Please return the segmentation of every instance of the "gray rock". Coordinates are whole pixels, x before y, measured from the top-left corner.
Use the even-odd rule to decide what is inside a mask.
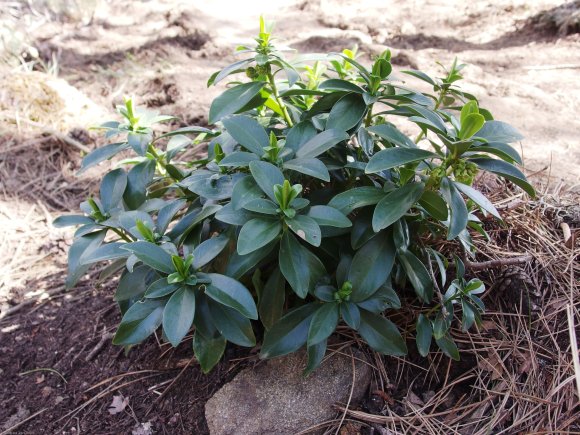
[[[332,405],[337,402],[347,403],[353,379],[352,361],[350,356],[338,354],[329,356],[316,371],[306,378],[301,374],[306,364],[306,355],[304,351],[284,357],[268,360],[255,367],[243,370],[232,381],[221,388],[206,404],[205,413],[211,435],[223,435],[294,434],[326,420],[331,419],[337,414]],[[372,370],[365,356],[360,352],[353,350],[355,365],[355,384],[351,404],[355,403],[363,397],[370,383]]]

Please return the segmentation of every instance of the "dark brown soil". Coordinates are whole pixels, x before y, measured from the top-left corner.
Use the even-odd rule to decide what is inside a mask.
[[[191,340],[186,340],[175,350],[152,339],[125,354],[122,348],[113,346],[109,337],[91,362],[85,359],[107,332],[113,331],[119,320],[118,308],[113,300],[111,286],[100,287],[87,281],[71,291],[54,296],[51,300],[25,309],[16,316],[5,318],[0,324],[0,362],[2,381],[0,393],[0,433],[39,411],[43,413],[14,430],[18,433],[37,433],[41,425],[44,433],[137,434],[161,433],[182,434],[204,434],[208,432],[204,416],[204,404],[221,385],[231,379],[246,363],[238,360],[249,352],[233,346],[227,349],[225,359],[208,375],[203,374],[196,362],[192,361]],[[120,395],[128,401],[123,411],[112,415],[108,409],[114,397]],[[64,277],[61,273],[49,278],[48,283],[53,288],[61,287]],[[32,290],[40,283],[32,281],[28,286]]]

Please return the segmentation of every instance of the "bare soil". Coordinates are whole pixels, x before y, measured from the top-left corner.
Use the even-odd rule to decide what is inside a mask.
[[[438,74],[437,60],[447,65],[456,57],[468,64],[463,87],[478,96],[497,118],[516,126],[527,138],[520,144],[531,181],[549,180],[540,190],[546,193],[539,202],[508,212],[507,226],[489,224],[495,242],[477,241],[487,252],[482,260],[497,256],[533,252],[536,260],[524,270],[544,299],[535,315],[526,317],[522,304],[529,296],[494,293],[504,269],[479,273],[490,285],[486,326],[470,339],[457,330],[463,360],[453,365],[439,354],[427,361],[412,354],[407,360],[376,358],[376,381],[360,408],[348,411],[342,433],[381,433],[378,426],[400,433],[477,433],[488,425],[496,433],[538,432],[551,433],[580,433],[578,400],[574,388],[565,308],[570,301],[578,314],[578,301],[567,297],[577,288],[578,246],[567,249],[559,242],[561,221],[577,229],[580,217],[560,212],[578,204],[577,195],[562,201],[563,192],[573,195],[580,191],[580,47],[580,35],[548,26],[539,17],[564,3],[554,0],[498,0],[491,2],[429,0],[352,2],[344,0],[245,2],[189,2],[170,0],[137,3],[123,0],[112,2],[98,1],[92,20],[83,22],[57,14],[42,18],[42,10],[18,9],[17,19],[39,23],[28,36],[47,66],[56,57],[60,76],[113,118],[113,108],[126,93],[162,113],[180,116],[182,125],[205,125],[211,100],[224,88],[206,86],[207,79],[215,70],[237,59],[232,48],[241,42],[251,43],[260,13],[277,22],[276,32],[280,41],[303,52],[337,51],[357,44],[367,57],[389,47],[394,50],[395,70],[410,67]],[[41,135],[20,127],[0,132],[0,308],[2,312],[26,303],[15,313],[0,319],[0,433],[11,428],[17,433],[88,433],[93,434],[208,433],[202,409],[207,399],[245,365],[257,362],[253,352],[228,347],[226,358],[210,375],[202,375],[187,343],[174,350],[153,339],[125,354],[106,339],[120,319],[112,297],[114,284],[99,285],[93,272],[72,292],[61,292],[71,234],[51,227],[53,217],[74,210],[96,185],[101,168],[75,178],[81,158],[78,150],[49,132]],[[70,122],[71,137],[89,149],[103,144],[102,138],[86,131],[87,124]],[[518,197],[502,185],[485,182],[491,196],[504,205]],[[118,413],[109,412],[114,399],[122,404]],[[337,420],[327,426],[336,431]]]

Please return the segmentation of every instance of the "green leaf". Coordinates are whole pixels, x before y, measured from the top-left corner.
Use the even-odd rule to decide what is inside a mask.
[[[523,163],[521,157],[517,151],[511,146],[507,144],[503,143],[490,143],[478,146],[471,148],[471,151],[478,153],[487,153],[495,155],[499,157],[503,160],[509,163],[516,163],[520,165]]]
[[[487,140],[487,142],[494,142],[509,143],[519,141],[524,138],[515,128],[504,122],[492,120],[486,122],[480,130],[476,132],[475,136],[483,138]]]
[[[421,356],[426,357],[429,352],[433,335],[431,322],[429,320],[425,315],[419,314],[417,321],[416,328],[416,342],[417,348]]]
[[[264,218],[255,218],[244,224],[239,233],[237,244],[237,251],[239,255],[246,255],[262,247],[267,245],[272,241],[277,238],[282,230],[282,226],[279,220],[268,219]]]
[[[284,177],[281,171],[274,165],[270,163],[261,161],[255,161],[250,163],[249,167],[253,177],[257,184],[268,197],[274,201],[276,201],[274,194],[273,186],[278,184],[282,185],[284,182]]]
[[[130,254],[121,248],[126,244],[123,242],[111,242],[102,245],[95,249],[89,252],[85,252],[82,256],[80,260],[80,264],[93,264],[97,262],[104,261],[112,260],[120,258],[127,258]]]
[[[356,209],[362,207],[376,204],[382,200],[385,196],[385,195],[382,189],[376,187],[366,186],[355,188],[340,193],[333,197],[328,204],[328,206],[332,207],[347,215]]]
[[[314,137],[317,133],[316,129],[310,120],[306,120],[298,123],[293,126],[288,132],[286,138],[286,142],[285,147],[296,151],[304,144]]]
[[[112,209],[118,206],[121,201],[124,192],[127,185],[127,175],[123,169],[115,169],[104,176],[100,186],[100,195],[103,211],[108,212]]]
[[[181,283],[169,283],[167,278],[165,277],[155,281],[148,286],[145,292],[145,298],[157,298],[164,297],[173,293],[181,287]]]
[[[130,209],[136,209],[144,203],[147,198],[147,188],[153,179],[155,171],[156,163],[154,160],[147,160],[134,166],[129,172],[127,176],[127,185],[123,197],[124,201]]]
[[[75,238],[75,239],[69,250],[68,257],[68,274],[66,282],[66,287],[71,288],[75,285],[85,272],[89,269],[90,265],[81,263],[81,258],[99,247],[103,241],[107,232],[106,229],[102,231],[98,231]]]
[[[141,241],[134,242],[125,244],[122,248],[134,254],[140,261],[156,270],[169,274],[175,272],[175,269],[171,260],[171,255],[159,246],[149,242]]]
[[[271,273],[262,291],[258,306],[259,318],[266,329],[270,329],[282,316],[284,310],[285,296],[285,285],[286,281],[281,273],[279,268],[275,268]]]
[[[127,272],[121,276],[114,298],[115,301],[123,301],[139,297],[144,293],[148,285],[148,279],[152,274],[152,270],[147,266],[142,265],[134,269],[133,272]]]
[[[418,70],[403,70],[399,72],[409,75],[410,75],[426,82],[432,85],[436,85],[435,81],[433,79],[423,72]]]
[[[307,350],[308,360],[306,369],[303,372],[303,376],[307,376],[312,373],[315,369],[319,367],[324,358],[326,352],[327,342],[328,341],[324,340],[319,343],[315,345],[308,345]]]
[[[113,339],[113,344],[118,345],[132,345],[140,343],[155,331],[161,325],[163,314],[163,310],[165,302],[161,300],[153,300],[149,299],[144,301],[135,303],[128,309],[124,315]]]
[[[419,204],[434,218],[439,221],[443,221],[447,220],[448,216],[448,210],[446,202],[444,201],[438,193],[429,190],[425,190],[419,200]]]
[[[333,147],[340,142],[348,140],[349,136],[343,131],[333,129],[329,129],[316,135],[301,146],[296,152],[296,156],[299,158],[314,158]]]
[[[219,167],[244,167],[248,166],[250,162],[260,159],[255,153],[239,151],[229,154],[219,162]]]
[[[283,235],[280,245],[279,254],[279,265],[282,273],[296,294],[301,298],[305,298],[309,291],[313,290],[317,282],[326,272],[323,264],[318,258],[306,248],[300,244],[290,232],[286,231]]]
[[[495,159],[476,158],[470,160],[482,169],[499,175],[511,181],[522,189],[531,196],[535,198],[535,189],[528,183],[524,174],[514,166],[507,162]]]
[[[371,348],[380,353],[388,355],[398,356],[402,356],[406,354],[407,350],[405,342],[397,328],[391,321],[381,316],[362,310],[361,313],[361,322],[358,331],[361,336]]]
[[[224,234],[219,234],[221,235],[206,240],[196,247],[192,253],[194,258],[193,264],[193,268],[197,270],[209,263],[223,251],[228,244],[230,240],[228,236]]]
[[[377,205],[374,211],[372,222],[373,230],[377,232],[392,225],[396,221],[405,215],[409,210],[419,199],[422,195],[425,187],[424,183],[409,183],[387,194]]]
[[[52,225],[56,228],[61,228],[71,226],[81,225],[88,224],[93,224],[94,220],[88,216],[78,215],[64,215],[60,216],[53,220]]]
[[[472,187],[462,183],[454,182],[454,186],[460,191],[466,195],[476,203],[480,207],[494,216],[499,219],[501,219],[499,213],[492,203],[480,192]]]
[[[239,115],[229,117],[223,120],[224,126],[235,141],[248,150],[260,157],[265,153],[264,148],[269,147],[269,139],[267,134],[263,127],[254,119],[243,115]]]
[[[351,302],[344,302],[340,304],[340,313],[342,318],[348,326],[357,331],[360,326],[361,317],[360,316],[360,311],[357,305]]]
[[[352,222],[343,214],[335,208],[329,206],[317,205],[310,208],[308,212],[308,216],[315,220],[320,226],[325,226],[341,228],[347,228],[352,226]]]
[[[461,110],[460,117],[460,123],[463,127],[468,116],[472,114],[479,114],[479,110],[477,101],[473,100],[471,100],[464,105]]]
[[[214,75],[208,81],[207,86],[215,85],[225,78],[231,74],[235,73],[236,71],[245,69],[249,65],[250,65],[253,59],[245,59],[233,63],[229,65],[222,69]]]
[[[228,203],[218,211],[215,215],[215,219],[221,222],[236,226],[241,226],[243,225],[256,216],[256,215],[243,209],[237,210],[233,207],[232,203]]]
[[[433,284],[432,279],[424,264],[411,252],[407,250],[398,252],[398,258],[405,271],[408,278],[414,288],[416,293],[424,302],[428,303],[431,301],[433,294]]]
[[[211,105],[209,115],[209,123],[213,124],[219,121],[223,118],[237,112],[250,102],[260,92],[264,85],[264,82],[249,82],[229,88],[214,100]]]
[[[338,325],[339,315],[339,305],[336,303],[324,303],[317,309],[312,318],[309,329],[307,342],[309,346],[315,345],[327,339],[334,331]]]
[[[244,205],[253,200],[258,198],[262,198],[264,194],[262,190],[251,176],[247,176],[240,179],[234,186],[232,193],[231,204],[234,209],[238,210],[244,207]]]
[[[274,202],[268,199],[260,198],[256,198],[244,204],[244,209],[251,212],[273,216],[277,216],[279,208]]]
[[[291,219],[284,219],[289,228],[299,237],[312,245],[317,247],[320,246],[322,237],[320,227],[316,221],[312,218],[304,215],[295,215],[295,217]]]
[[[221,304],[208,300],[209,309],[211,314],[214,325],[219,332],[229,341],[240,346],[249,347],[255,346],[256,340],[252,328],[251,322],[237,311]]]
[[[284,163],[284,169],[295,171],[328,182],[330,181],[330,175],[327,168],[324,163],[319,160],[315,158],[300,158],[288,161]]]
[[[408,163],[417,162],[426,159],[437,157],[437,155],[428,151],[417,148],[404,148],[396,147],[382,150],[375,154],[369,161],[365,169],[365,173],[370,174],[401,166]]]
[[[206,338],[198,331],[196,331],[194,336],[193,345],[194,354],[199,363],[204,374],[206,374],[210,372],[220,360],[225,350],[227,341],[221,336],[213,338]]]
[[[207,274],[211,280],[211,284],[206,287],[206,295],[220,303],[236,310],[246,317],[252,319],[258,318],[256,305],[252,296],[246,287],[236,280],[224,275],[213,273]]]
[[[451,240],[458,236],[465,228],[468,222],[468,211],[465,202],[456,188],[446,176],[442,178],[440,191],[448,204],[449,205],[450,213],[449,220],[450,218],[447,240]]]
[[[458,349],[455,343],[449,335],[447,335],[439,339],[436,339],[436,343],[441,350],[442,350],[445,355],[451,358],[456,361],[460,361],[460,357]]]
[[[408,137],[401,132],[393,125],[389,123],[384,123],[386,124],[381,124],[368,128],[368,131],[377,135],[391,144],[399,146],[405,148],[416,148],[415,143]]]
[[[353,288],[352,299],[354,302],[363,301],[370,297],[377,289],[385,283],[391,272],[394,263],[395,255],[395,249],[390,234],[385,232],[381,232],[374,237],[356,252],[351,264],[347,280],[352,283]]]
[[[177,347],[192,326],[195,313],[195,294],[193,289],[188,287],[182,287],[171,296],[166,305],[163,312],[163,329],[166,336],[173,347]]]
[[[276,240],[269,244],[246,255],[240,255],[236,252],[232,253],[229,259],[226,270],[227,275],[237,279],[241,278],[246,273],[256,266],[261,261],[269,255],[278,243],[278,241]]]
[[[470,138],[477,132],[481,129],[485,122],[485,118],[481,114],[477,113],[471,113],[465,117],[462,121],[461,128],[459,132],[458,136],[461,140]]]
[[[311,303],[293,310],[283,317],[269,330],[265,332],[264,338],[260,355],[262,359],[286,355],[297,350],[306,343],[308,335],[309,326],[315,311],[318,307],[317,304]]]
[[[113,157],[117,154],[129,147],[128,143],[122,142],[124,143],[114,143],[103,146],[96,149],[91,152],[85,156],[82,160],[81,164],[81,168],[77,174],[80,174],[84,172],[88,169],[104,161]]]
[[[337,79],[328,79],[321,83],[318,88],[321,89],[336,90],[341,91],[352,92],[360,94],[364,93],[363,89],[357,85],[345,80]]]
[[[361,94],[357,93],[350,93],[341,98],[333,107],[330,112],[327,120],[326,129],[334,129],[342,131],[348,131],[359,123],[365,114],[367,109],[366,105]]]

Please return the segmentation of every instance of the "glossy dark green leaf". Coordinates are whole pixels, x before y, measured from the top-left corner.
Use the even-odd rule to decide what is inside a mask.
[[[352,92],[360,94],[364,93],[363,89],[357,85],[345,80],[339,79],[328,79],[323,82],[319,85],[319,89],[337,90],[341,91]]]
[[[340,142],[347,140],[350,137],[343,131],[335,129],[329,129],[321,133],[320,133],[313,137],[301,146],[296,152],[296,156],[299,158],[313,158],[318,156],[333,147]]]
[[[215,174],[208,171],[199,171],[199,169],[180,183],[185,186],[191,191],[204,198],[212,200],[218,201],[230,198],[232,195],[233,189],[238,180],[244,176],[240,173],[228,174]]]
[[[428,355],[430,348],[433,334],[432,331],[432,327],[431,323],[427,317],[423,314],[419,314],[416,325],[416,342],[417,348],[420,354],[424,357]]]
[[[239,233],[237,244],[237,251],[239,255],[246,255],[268,244],[278,237],[283,227],[278,219],[255,218],[244,224]]]
[[[264,149],[270,145],[268,135],[264,129],[255,119],[242,115],[238,115],[234,116],[230,116],[222,121],[229,134],[243,147],[260,157],[265,153]]]
[[[252,100],[260,92],[264,85],[264,82],[249,82],[232,87],[225,91],[212,102],[209,113],[209,123],[212,124],[229,115],[236,113]]]
[[[468,220],[468,211],[465,202],[456,188],[446,176],[442,178],[440,191],[449,206],[450,213],[449,220],[450,219],[447,240],[451,240],[458,236],[466,227]]]
[[[162,323],[163,312],[165,301],[149,299],[144,301],[133,304],[125,313],[113,339],[113,344],[120,345],[132,345],[140,343],[154,332]]]
[[[160,279],[151,283],[147,288],[145,292],[145,298],[157,298],[164,297],[173,293],[181,287],[181,283],[168,283],[167,276]],[[136,272],[139,269],[135,269]]]
[[[165,307],[163,313],[163,329],[166,336],[173,347],[177,347],[192,326],[195,313],[195,293],[193,289],[188,287],[183,287],[172,294]]]
[[[282,316],[284,310],[285,296],[285,284],[286,282],[278,267],[273,270],[262,290],[258,308],[259,316],[262,323],[266,329],[270,329]]]
[[[243,208],[250,212],[272,216],[277,216],[279,213],[279,206],[272,201],[268,199],[262,198],[256,198],[244,204]]]
[[[252,319],[258,318],[256,305],[252,296],[247,288],[242,284],[236,280],[225,275],[210,273],[208,275],[211,280],[211,284],[206,286],[206,295],[220,303],[236,310],[246,317]]]
[[[479,206],[484,210],[488,212],[497,218],[501,220],[499,213],[495,207],[482,193],[468,185],[457,182],[453,182],[454,186],[472,200]]]
[[[374,152],[374,141],[372,137],[369,133],[366,128],[360,127],[357,133],[357,138],[360,146],[367,156],[372,156]]]
[[[239,151],[229,154],[219,162],[219,166],[224,167],[247,167],[251,161],[259,160],[259,158],[255,153]]]
[[[351,230],[350,239],[351,247],[355,250],[357,250],[376,235],[372,227],[372,219],[373,211],[367,208],[358,212]]]
[[[286,142],[285,147],[296,151],[304,144],[314,137],[317,133],[316,129],[310,120],[306,120],[298,123],[293,126],[289,131],[286,137]]]
[[[132,132],[128,133],[127,138],[128,143],[133,150],[140,156],[145,156],[147,152],[148,147],[153,138],[151,132],[150,131],[146,132]]]
[[[344,302],[340,304],[340,313],[342,318],[348,326],[355,330],[359,329],[361,319],[360,315],[360,311],[356,304],[349,302]]]
[[[305,298],[309,291],[313,290],[318,279],[326,273],[324,266],[318,258],[306,248],[300,244],[290,232],[286,231],[283,236],[280,244],[279,257],[279,265],[282,273],[296,294],[301,298]]]
[[[131,272],[126,272],[120,279],[114,298],[117,301],[129,300],[140,296],[144,294],[148,286],[149,282],[148,278],[152,277],[152,268],[142,265],[137,267]]]
[[[492,120],[493,121],[487,121],[480,130],[475,133],[475,137],[480,137],[485,139],[489,142],[493,142],[510,143],[519,141],[524,138],[515,128],[504,122]]]
[[[396,147],[382,150],[375,154],[369,161],[365,169],[365,173],[370,174],[401,166],[408,163],[416,162],[438,156],[428,151],[417,148],[404,148]]]
[[[229,237],[222,233],[221,235],[207,239],[194,249],[193,254],[194,259],[193,266],[196,270],[204,266],[210,262],[222,252],[230,241]]]
[[[419,204],[434,218],[440,221],[445,221],[448,217],[448,210],[446,202],[441,197],[438,193],[430,190],[425,190],[419,200]]]
[[[327,130],[334,129],[341,131],[348,131],[359,123],[365,114],[367,109],[367,107],[360,93],[350,93],[341,98],[333,107],[329,114],[326,126]]]
[[[367,299],[356,303],[359,308],[363,309],[376,314],[380,314],[389,308],[400,309],[401,305],[400,299],[390,283],[390,279],[386,279],[388,280],[374,293]]]
[[[156,270],[169,274],[170,274],[176,271],[171,260],[171,255],[162,248],[155,244],[143,241],[137,241],[139,242],[126,243],[122,248],[134,254],[140,261]]]
[[[409,75],[410,75],[426,82],[432,85],[436,84],[434,80],[429,76],[423,72],[418,70],[403,70],[399,72]]]
[[[448,335],[447,335],[439,339],[436,339],[436,343],[446,356],[450,357],[454,360],[459,361],[460,357],[458,349],[455,343],[452,338]]]
[[[64,215],[60,216],[53,220],[52,225],[56,228],[60,228],[79,225],[90,224],[94,223],[93,219],[87,216],[79,215]]]
[[[334,331],[338,325],[339,315],[339,303],[323,303],[313,315],[312,320],[310,324],[307,342],[309,346],[314,345],[326,340]]]
[[[482,169],[499,175],[511,181],[522,189],[531,196],[535,198],[535,190],[528,182],[525,176],[521,171],[511,164],[501,160],[477,158],[478,159],[471,159],[471,161],[478,165]]]
[[[84,172],[88,169],[100,163],[113,157],[117,154],[129,147],[128,143],[122,142],[124,143],[114,143],[103,146],[96,149],[91,152],[84,157],[83,158],[81,164],[81,168],[78,172],[79,175]]]
[[[361,336],[373,350],[383,354],[397,356],[404,356],[407,352],[407,348],[405,342],[397,328],[391,321],[381,316],[362,310],[361,313],[361,321],[358,331]]]
[[[164,234],[167,228],[173,219],[176,215],[186,204],[186,200],[175,200],[170,202],[159,210],[157,218],[157,228],[160,233]]]
[[[424,183],[409,183],[387,194],[376,206],[373,216],[372,225],[375,232],[388,227],[406,214],[409,210],[419,199],[422,195],[425,187]]]
[[[155,171],[156,164],[154,160],[147,160],[136,165],[128,172],[127,179],[127,185],[123,197],[124,201],[130,209],[136,209],[144,203],[147,198],[147,188],[153,179]]]
[[[307,376],[319,367],[323,360],[326,352],[327,340],[323,340],[315,345],[309,345],[307,348],[307,357],[308,355],[307,366],[303,372],[303,376]]]
[[[376,204],[384,198],[385,194],[382,189],[370,186],[364,186],[362,187],[354,188],[340,193],[333,197],[328,204],[328,206],[332,207],[347,215],[356,209],[362,207]]]
[[[285,222],[288,226],[296,235],[310,244],[317,247],[320,246],[322,238],[320,226],[318,225],[317,221],[310,217],[305,215],[297,215],[291,219],[285,219]]]
[[[98,248],[104,240],[107,230],[98,231],[75,238],[75,239],[69,250],[68,257],[68,273],[66,283],[66,288],[72,288],[90,267],[90,265],[81,263],[81,259],[83,255],[86,255]]]
[[[245,204],[255,199],[263,197],[264,193],[251,176],[247,176],[237,181],[233,189],[231,203],[234,209],[238,210],[244,207]]]
[[[236,210],[232,205],[232,203],[228,203],[218,211],[215,215],[215,219],[224,223],[236,226],[241,226],[256,216],[255,214],[242,209]]]
[[[104,212],[108,212],[113,208],[118,206],[123,196],[123,194],[127,185],[127,173],[122,169],[115,169],[104,176],[100,186],[100,197]]]
[[[290,312],[283,317],[265,333],[260,355],[261,358],[271,358],[288,354],[297,350],[305,344],[307,340],[310,323],[318,305],[313,303],[310,303],[294,310]]]
[[[277,184],[283,185],[284,181],[284,177],[281,171],[274,165],[270,163],[261,161],[250,162],[249,168],[257,184],[268,197],[274,201],[276,201],[273,188]]]
[[[80,264],[93,264],[97,262],[103,261],[107,261],[127,257],[131,254],[121,248],[126,244],[123,242],[111,242],[109,243],[103,244],[94,250],[90,252],[85,252],[82,256],[80,260]]]
[[[219,332],[229,341],[240,346],[249,347],[255,346],[256,341],[250,320],[249,320],[237,311],[221,304],[209,300],[208,303],[214,325]]]
[[[229,65],[222,69],[215,75],[211,77],[207,84],[208,86],[215,85],[225,78],[231,74],[235,73],[236,71],[245,69],[249,65],[250,65],[253,59],[245,59],[233,63]]]
[[[171,230],[168,234],[166,235],[172,239],[177,239],[181,237],[185,237],[194,227],[217,212],[222,208],[220,205],[213,204],[211,205],[207,205],[201,209],[195,209],[185,214]]]
[[[319,160],[315,158],[301,158],[288,161],[284,163],[284,169],[290,170],[314,177],[324,181],[329,182],[330,180],[330,175],[326,166]]]
[[[415,144],[412,140],[397,129],[394,125],[387,123],[381,124],[368,128],[368,131],[377,135],[391,144],[406,148],[416,148]]]
[[[399,251],[398,258],[405,271],[408,278],[415,290],[417,294],[424,302],[428,303],[431,301],[433,294],[433,284],[432,279],[427,269],[420,259],[416,257],[413,253],[407,250],[408,251]]]
[[[347,228],[352,226],[352,222],[343,214],[335,208],[329,206],[317,205],[310,208],[308,212],[308,216],[315,220],[320,226],[325,226],[341,228]]]
[[[200,365],[203,372],[206,374],[210,372],[220,360],[225,350],[227,341],[221,336],[209,338],[204,337],[199,331],[196,331],[194,336],[193,345],[194,354]]]
[[[351,299],[355,302],[365,300],[375,292],[380,286],[384,284],[391,272],[395,258],[395,248],[393,244],[391,235],[385,232],[382,232],[378,234],[357,251],[352,261],[347,280],[353,285],[353,291]]]
[[[520,154],[511,146],[507,144],[503,143],[489,143],[484,145],[474,147],[470,150],[479,153],[487,153],[495,155],[508,162],[509,163],[516,163],[520,165],[523,163]]]
[[[252,269],[270,254],[274,248],[278,244],[278,240],[274,240],[273,242],[246,255],[240,255],[236,252],[232,253],[229,259],[226,270],[227,275],[237,279],[241,278],[246,273]]]

